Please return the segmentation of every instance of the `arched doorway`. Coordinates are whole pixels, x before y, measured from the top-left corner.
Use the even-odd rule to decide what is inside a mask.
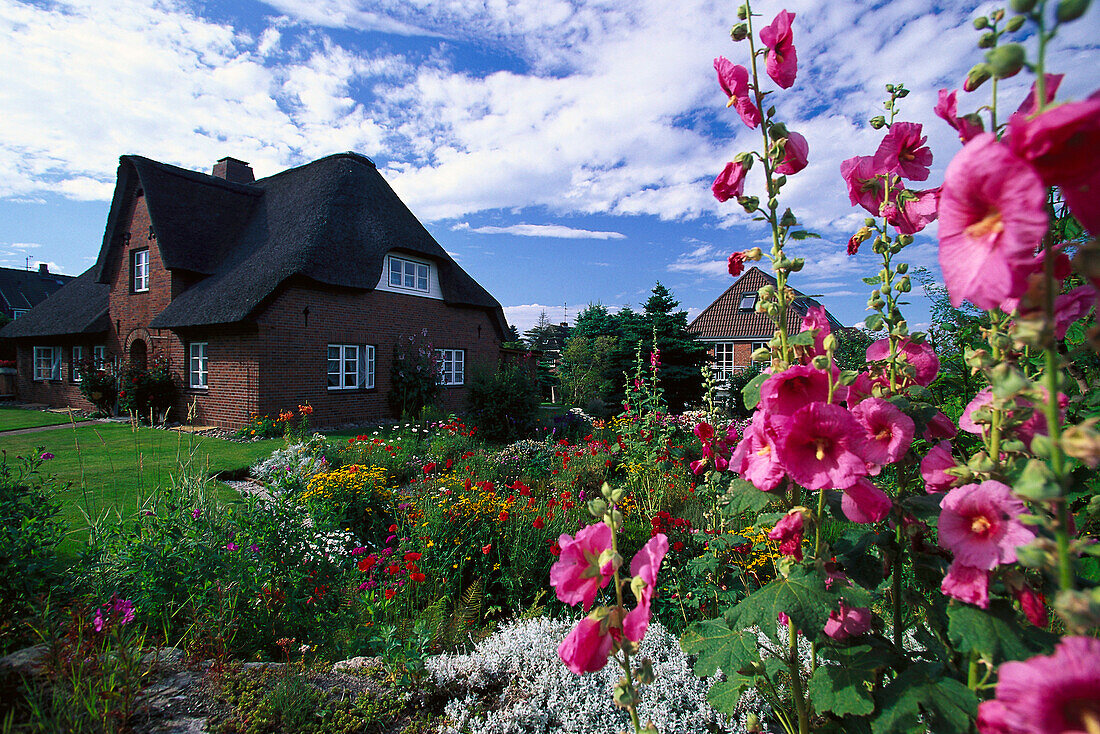
[[[140,339],[134,339],[130,346],[129,360],[131,365],[136,368],[144,370],[148,368],[148,353],[147,346],[144,340]]]

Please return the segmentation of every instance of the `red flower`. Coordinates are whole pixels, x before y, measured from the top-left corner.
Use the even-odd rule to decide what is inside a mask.
[[[712,193],[719,202],[724,202],[734,197],[739,197],[743,195],[744,182],[746,171],[740,162],[728,162],[722,172],[717,176],[712,185]]]
[[[426,581],[426,576],[422,573],[418,572],[413,572],[409,577],[411,582],[420,583]]]
[[[673,542],[673,550],[676,552],[682,551],[684,547],[683,543],[679,541]]]
[[[730,275],[735,277],[741,274],[744,269],[744,252],[733,252],[728,259],[728,271]]]
[[[770,24],[760,30],[760,40],[767,47],[766,58],[766,72],[779,87],[786,89],[793,85],[797,71],[797,60],[791,27],[795,14],[782,9]]]
[[[551,554],[556,557],[560,556],[561,550],[559,543],[557,541],[553,541],[550,550]]]
[[[396,594],[396,590],[394,589],[387,589],[385,592],[385,598],[388,600],[393,598]]]
[[[532,524],[535,529],[542,529],[545,524],[542,516],[537,516]]]
[[[488,555],[491,550],[493,544],[489,543],[482,547],[481,551],[484,555]]]
[[[369,571],[376,563],[376,559],[373,555],[365,557],[359,561],[357,565],[359,570],[364,573]]]
[[[398,529],[398,528],[396,524],[391,524],[388,529],[390,533],[396,533]]]
[[[386,569],[388,574],[393,575],[397,574],[400,570],[400,565],[396,564],[391,564]]]
[[[504,510],[499,513],[498,518],[498,522],[505,522],[509,517],[508,511]]]
[[[423,555],[419,552],[408,552],[404,554],[404,560],[407,562],[415,562],[420,560]]]

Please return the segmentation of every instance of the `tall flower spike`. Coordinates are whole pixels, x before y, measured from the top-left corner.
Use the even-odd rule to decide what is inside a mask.
[[[780,11],[769,25],[760,30],[760,40],[768,49],[766,56],[766,70],[769,77],[780,87],[786,89],[793,85],[797,71],[797,58],[793,40],[792,24],[796,14],[784,10]]]

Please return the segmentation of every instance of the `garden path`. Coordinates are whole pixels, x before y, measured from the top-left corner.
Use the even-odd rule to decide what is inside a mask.
[[[74,423],[67,423],[55,425],[33,427],[4,431],[0,431],[0,437],[6,436],[26,434],[52,430],[67,429],[74,427],[81,427],[100,423],[111,422],[104,420],[100,420],[81,420]]]

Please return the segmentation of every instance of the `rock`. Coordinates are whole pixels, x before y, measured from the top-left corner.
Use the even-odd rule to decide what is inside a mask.
[[[360,656],[334,663],[331,669],[333,673],[346,672],[350,672],[373,668],[379,668],[384,666],[381,658]]]
[[[20,649],[0,659],[0,668],[10,668],[23,675],[38,675],[44,666],[48,648],[44,643],[32,647]]]
[[[286,663],[276,662],[265,661],[261,662],[246,662],[241,666],[246,670],[277,670],[284,667]]]
[[[142,665],[153,665],[162,669],[179,667],[182,663],[184,658],[184,652],[178,648],[172,647],[166,647],[164,648],[155,648],[144,655],[141,660]]]

